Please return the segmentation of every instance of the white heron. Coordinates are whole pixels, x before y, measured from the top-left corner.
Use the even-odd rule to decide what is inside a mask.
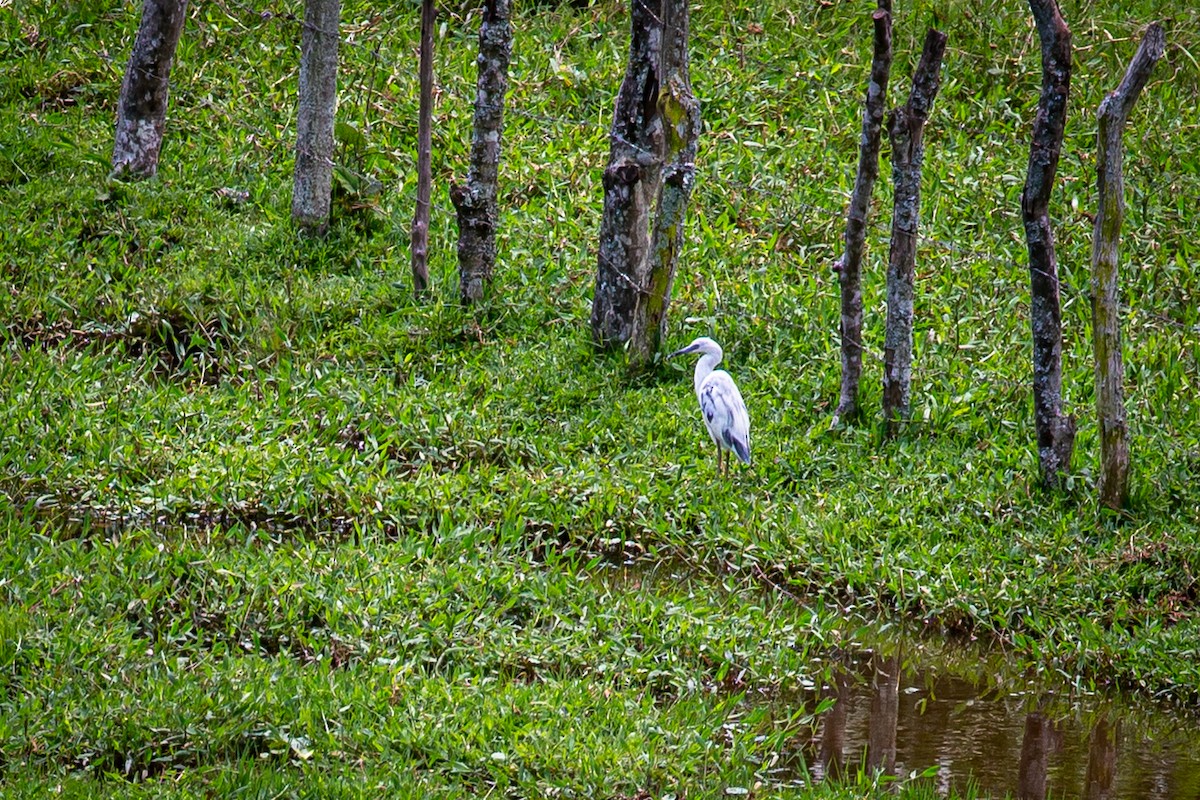
[[[668,358],[691,353],[702,353],[695,367],[694,386],[706,428],[718,449],[718,472],[723,475],[728,472],[728,457],[724,454],[731,451],[741,462],[751,464],[748,411],[740,393],[729,372],[714,369],[722,359],[724,353],[717,342],[707,337],[699,337],[687,346],[671,354]]]

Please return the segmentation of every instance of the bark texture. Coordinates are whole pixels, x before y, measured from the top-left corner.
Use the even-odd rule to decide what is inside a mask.
[[[1028,252],[1031,283],[1031,323],[1033,343],[1033,394],[1041,482],[1048,487],[1057,487],[1069,470],[1075,435],[1075,419],[1063,412],[1061,307],[1053,234],[1048,208],[1061,151],[1071,71],[1071,34],[1054,0],[1029,0],[1041,43],[1042,87],[1035,119],[1027,177],[1021,197],[1021,207]]]
[[[112,159],[112,177],[148,178],[156,174],[162,144],[169,93],[169,76],[177,46],[185,23],[187,0],[145,0],[139,28],[125,73],[120,93]]]
[[[503,125],[504,102],[512,44],[512,29],[510,23],[510,0],[485,0],[479,38],[478,73],[469,170],[465,186],[451,185],[451,198],[456,210],[459,230],[458,251],[461,302],[472,305],[482,299],[485,285],[491,280],[495,262],[495,233],[498,220],[497,187]]]
[[[839,403],[832,423],[855,418],[859,413],[858,394],[862,369],[862,334],[863,314],[861,282],[861,267],[869,209],[874,185],[878,177],[881,136],[892,57],[891,14],[882,7],[873,13],[873,56],[864,109],[856,178],[849,205],[844,238],[845,250],[838,264],[841,299],[840,342],[842,372]],[[881,7],[890,1],[881,0]]]
[[[883,412],[888,434],[895,434],[897,420],[908,418],[910,412],[914,303],[914,274],[920,204],[920,185],[924,151],[923,132],[928,114],[940,86],[940,70],[947,39],[946,34],[931,28],[926,35],[921,57],[914,75],[911,93],[905,105],[897,107],[889,114],[888,129],[893,164],[894,206],[887,280],[887,313],[884,356]]]
[[[1122,137],[1128,115],[1165,49],[1165,38],[1161,26],[1154,24],[1149,27],[1119,87],[1101,102],[1098,112],[1098,144],[1097,167],[1098,208],[1094,221],[1091,286],[1097,410],[1101,437],[1101,478],[1099,486],[1099,502],[1105,507],[1120,509],[1127,503],[1129,490],[1129,442],[1123,386],[1123,365],[1120,334],[1118,269],[1120,232],[1124,214]]]
[[[411,228],[411,265],[414,293],[420,295],[426,291],[429,284],[428,261],[428,235],[432,189],[431,160],[434,25],[436,18],[435,0],[421,0],[421,26],[419,52],[419,86],[417,184],[414,216]]]
[[[630,0],[631,44],[625,75],[618,93],[610,135],[610,157],[603,176],[605,197],[599,237],[597,275],[591,315],[591,329],[594,342],[601,347],[620,347],[631,341],[636,310],[646,289],[652,206],[660,183],[664,134],[658,110],[660,79],[660,55],[663,27],[658,1]]]
[[[340,0],[306,0],[304,21],[301,38],[301,58],[298,93],[297,139],[292,208],[292,219],[303,229],[312,233],[323,233],[328,227],[331,199],[335,110],[336,112]]]
[[[646,291],[642,293],[635,314],[630,352],[635,363],[648,364],[660,350],[666,335],[667,312],[673,281],[683,244],[686,214],[695,177],[695,160],[701,125],[700,106],[692,91],[688,56],[689,10],[688,0],[664,0],[662,10],[663,27],[660,71],[661,81],[656,105],[663,137],[664,154],[647,271]]]

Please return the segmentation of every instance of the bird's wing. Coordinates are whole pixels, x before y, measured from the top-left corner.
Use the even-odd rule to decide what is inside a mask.
[[[739,459],[748,464],[750,459],[748,412],[740,392],[730,375],[722,370],[716,370],[703,383],[699,396],[700,405],[707,427],[715,439],[726,448],[735,452]]]

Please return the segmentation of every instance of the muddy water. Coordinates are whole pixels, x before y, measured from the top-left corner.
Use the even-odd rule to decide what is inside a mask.
[[[924,773],[941,794],[965,790],[970,782],[985,795],[1025,798],[1167,799],[1200,798],[1200,734],[1193,719],[1179,719],[1120,695],[1084,695],[1051,686],[1001,684],[955,675],[956,666],[932,664],[926,647],[917,659],[905,657],[905,646],[892,634],[894,648],[889,655],[865,652],[833,665],[828,683],[805,700],[826,696],[834,700],[834,706],[820,716],[813,736],[795,756],[803,760],[812,780],[826,780],[864,765],[898,776]],[[798,783],[802,770],[790,775],[778,774],[779,783]]]
[[[864,626],[860,620],[848,620],[843,655],[824,663],[814,663],[810,674],[824,676],[817,684],[787,701],[776,696],[770,702],[786,714],[798,707],[817,708],[822,700],[833,701],[795,751],[782,753],[768,776],[775,785],[802,785],[809,781],[836,780],[839,774],[853,775],[862,767],[882,770],[901,779],[920,774],[941,796],[974,788],[981,796],[1041,800],[1048,798],[1085,798],[1089,800],[1200,800],[1200,715],[1170,712],[1129,694],[1082,692],[1068,675],[1058,680],[1029,676],[1019,665],[972,646],[957,646],[894,625]],[[690,586],[713,586],[684,567],[626,564],[604,572],[600,579],[624,591],[687,592]],[[776,601],[795,604],[798,617],[805,613],[798,599],[771,592]]]

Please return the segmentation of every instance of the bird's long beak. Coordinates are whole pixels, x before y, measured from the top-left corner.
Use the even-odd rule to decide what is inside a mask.
[[[669,354],[667,357],[669,359],[674,357],[692,352],[694,352],[694,348],[693,344],[688,346],[680,349]]]

